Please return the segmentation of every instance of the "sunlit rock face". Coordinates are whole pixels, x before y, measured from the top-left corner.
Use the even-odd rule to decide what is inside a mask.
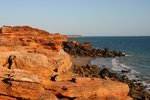
[[[17,26],[13,27],[9,26],[3,26],[0,30],[0,100],[19,100],[23,99],[36,100],[56,100],[63,99],[70,100],[74,99],[79,100],[106,100],[110,99],[117,100],[130,100],[131,98],[127,96],[129,89],[128,85],[126,84],[109,80],[106,80],[94,77],[89,78],[85,77],[80,77],[71,72],[72,62],[71,56],[64,51],[62,46],[63,42],[67,42],[67,38],[57,33],[55,34],[51,34],[43,30],[38,29],[27,26]]]

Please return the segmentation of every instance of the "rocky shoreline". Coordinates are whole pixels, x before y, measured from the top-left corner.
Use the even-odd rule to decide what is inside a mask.
[[[89,64],[81,66],[76,66],[75,64],[74,69],[74,73],[75,73],[81,76],[82,77],[96,77],[108,80],[111,80],[121,82],[128,84],[128,85],[130,89],[129,93],[128,94],[129,96],[133,98],[133,100],[149,100],[150,98],[150,93],[147,91],[145,91],[145,87],[146,88],[143,84],[136,81],[137,80],[133,80],[127,79],[129,78],[120,73],[115,72],[109,69],[107,66],[103,65],[103,67],[101,68],[95,65],[91,65],[89,62]],[[122,71],[122,73],[127,73],[124,71]]]
[[[145,91],[145,86],[141,83],[139,83],[135,80],[131,80],[126,77],[126,76],[112,72],[107,66],[102,66],[105,68],[101,69],[95,65],[92,65],[88,64],[83,66],[77,65],[79,66],[74,65],[74,71],[77,75],[78,74],[83,77],[98,77],[106,79],[109,78],[112,80],[122,82],[128,84],[130,88],[130,91],[128,95],[132,97],[135,100],[149,100],[150,98],[150,93],[147,91]],[[93,58],[98,57],[111,58],[124,56],[127,55],[123,53],[119,51],[120,52],[114,51],[116,50],[111,51],[109,48],[105,48],[104,50],[97,49],[92,47],[90,43],[84,42],[86,43],[80,43],[76,41],[68,41],[64,43],[64,50],[70,54],[76,56],[80,56],[87,57],[85,56],[95,57]],[[122,73],[126,73],[126,71],[122,70]]]
[[[119,79],[116,73],[112,73],[106,68],[100,69],[95,65],[91,65],[90,61],[96,57],[116,57],[125,56],[125,54],[114,50],[110,50],[106,48],[102,50],[94,48],[88,43],[81,43],[74,41],[68,41],[66,37],[59,34],[51,34],[43,30],[38,29],[27,26],[3,26],[0,30],[0,99],[5,100],[51,100],[113,100],[132,100],[132,98],[136,100],[149,100],[149,95],[145,93],[141,92],[140,93],[142,85],[139,89],[139,84],[135,85],[134,82],[135,81],[131,82],[123,77]]]
[[[101,50],[97,48],[93,48],[91,44],[88,42],[81,43],[76,41],[67,41],[63,43],[63,45],[64,51],[65,51],[71,55],[79,56],[83,56],[98,57],[106,57],[104,58],[109,57],[119,57],[124,56],[127,54],[120,52],[122,51],[111,50],[108,48],[103,49],[105,50]]]

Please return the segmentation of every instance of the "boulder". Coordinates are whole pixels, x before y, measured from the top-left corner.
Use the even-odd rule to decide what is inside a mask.
[[[32,54],[28,53],[22,53],[18,52],[14,51],[16,52],[6,52],[0,53],[0,66],[2,66],[9,69],[19,69],[29,71],[40,76],[50,77],[53,73],[53,69],[48,67],[49,66],[48,57],[44,56],[45,55],[30,53]],[[12,57],[15,57],[13,60]]]
[[[27,99],[35,100],[40,99],[40,100],[43,99],[45,100],[49,98],[54,100],[58,100],[57,99],[55,95],[51,93],[47,93],[40,83],[40,79],[37,75],[32,73],[28,71],[20,70],[16,69],[18,70],[10,70],[6,68],[0,67],[0,84],[1,90],[0,88],[0,93],[2,97],[0,97],[1,98],[8,100],[5,98],[9,98],[10,100]],[[14,98],[11,98],[12,97]]]
[[[110,77],[110,73],[108,69],[109,68],[103,68],[100,72],[100,74],[101,78],[106,79],[108,78],[106,77]]]
[[[114,99],[115,100],[131,100],[131,98],[127,96],[129,89],[128,85],[127,85],[123,83],[119,83],[114,81],[110,81],[97,78],[87,78],[83,77],[85,78],[76,78],[76,81],[74,82],[63,82],[65,81],[59,82],[50,82],[49,85],[44,85],[44,88],[48,90],[53,90],[53,93],[60,99],[66,98],[71,99],[84,100],[88,100],[92,98],[94,100],[97,98],[97,99],[102,100]]]

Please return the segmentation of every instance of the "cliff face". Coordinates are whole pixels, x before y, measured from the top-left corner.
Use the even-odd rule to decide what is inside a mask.
[[[66,67],[71,66],[71,63],[69,55],[63,51],[61,46],[63,42],[67,40],[65,37],[58,34],[51,34],[45,31],[33,28],[26,26],[21,26],[23,27],[17,26],[13,27],[7,26],[5,26],[1,28],[0,41],[0,65],[9,69],[20,69],[30,71],[34,73],[35,74],[46,76],[50,76],[49,77],[53,74],[53,70],[59,69],[57,70],[62,71],[60,70],[63,66],[65,70],[66,68],[64,67],[68,66]],[[58,63],[59,60],[59,65]]]
[[[112,81],[110,80],[105,80],[97,78],[93,78],[77,77],[70,71],[72,64],[71,56],[63,51],[62,43],[67,41],[67,38],[59,34],[51,34],[45,31],[33,28],[26,26],[17,26],[13,27],[7,26],[3,26],[5,27],[0,28],[0,99],[5,100],[9,99],[10,100],[22,99],[41,100],[45,100],[49,99],[52,100],[56,100],[64,98],[70,100],[74,99],[78,100],[91,99],[95,99],[99,100],[100,99],[105,100],[109,99],[118,100],[126,100],[131,99],[127,95],[129,91],[129,87],[126,84]],[[75,82],[74,80],[75,77]]]
[[[1,28],[0,39],[0,45],[6,47],[11,47],[8,49],[15,49],[14,46],[17,47],[15,46],[19,47],[19,49],[28,50],[28,52],[32,52],[39,53],[37,52],[43,53],[39,51],[37,50],[40,49],[42,50],[43,48],[46,49],[56,50],[60,50],[61,46],[61,43],[68,40],[67,39],[67,38],[57,33],[55,34],[51,34],[45,31],[33,28],[26,26],[17,26],[13,27],[7,26],[5,26]],[[17,49],[18,52],[18,48]],[[47,51],[46,53],[48,53]]]

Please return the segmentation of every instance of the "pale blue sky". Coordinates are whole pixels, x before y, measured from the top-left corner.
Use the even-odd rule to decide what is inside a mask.
[[[150,37],[150,0],[0,0],[0,26],[5,25],[27,25],[38,28],[47,30],[48,31],[53,33],[55,32],[59,32],[65,34],[77,34],[95,36],[124,36],[131,35],[129,36],[149,35]]]

